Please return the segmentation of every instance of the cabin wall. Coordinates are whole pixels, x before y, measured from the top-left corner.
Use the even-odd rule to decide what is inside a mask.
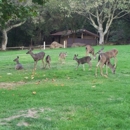
[[[66,45],[66,47],[71,47],[73,43],[79,43],[89,45],[93,45],[91,46],[97,45],[97,41],[98,41],[96,37],[94,36],[92,36],[88,34],[79,33],[77,34],[72,34],[64,36],[54,36],[54,41],[55,41],[63,45],[65,41]]]
[[[93,45],[91,46],[97,45],[97,39],[82,39],[78,38],[72,39],[73,38],[68,38],[67,41],[67,47],[71,47],[73,43],[77,43],[89,45]]]

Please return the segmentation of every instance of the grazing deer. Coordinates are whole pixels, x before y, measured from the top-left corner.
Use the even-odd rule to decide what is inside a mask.
[[[90,45],[86,45],[86,56],[88,56],[88,54],[92,54],[95,60],[95,57],[96,59],[94,52],[94,48]]]
[[[113,58],[114,58],[114,62],[115,68],[117,63],[116,55],[118,54],[118,50],[114,49],[110,50],[106,52],[105,52],[110,59]]]
[[[110,68],[113,74],[115,73],[116,67],[115,66],[111,64],[110,59],[110,55],[109,57],[108,53],[100,53],[98,57],[98,62],[96,66],[95,76],[96,75],[97,77],[97,70],[100,64],[100,71],[101,75],[107,78],[108,73],[107,66]],[[106,75],[103,74],[103,66],[106,65]]]
[[[85,70],[84,65],[86,63],[90,64],[89,65],[89,69],[91,69],[91,65],[92,67],[90,60],[91,62],[91,57],[90,56],[86,56],[78,59],[77,56],[78,58],[78,54],[76,55],[75,53],[73,60],[76,60],[78,64],[77,67],[77,69],[79,65],[82,64],[83,66],[83,70]]]
[[[47,64],[50,69],[50,66],[51,59],[50,55],[47,55],[45,61],[46,61],[45,68],[46,68]]]
[[[41,60],[42,60],[43,66],[44,68],[44,59],[45,53],[43,52],[35,53],[35,55],[32,51],[32,49],[31,49],[25,54],[30,54],[34,60],[34,69],[32,70],[36,70],[36,66],[38,61]]]
[[[22,63],[21,65],[19,62],[19,56],[16,57],[18,58],[16,58],[12,61],[16,62],[15,70],[16,68],[16,70],[20,70],[23,69]]]
[[[62,64],[64,62],[67,55],[67,52],[61,52],[59,55],[59,60]]]

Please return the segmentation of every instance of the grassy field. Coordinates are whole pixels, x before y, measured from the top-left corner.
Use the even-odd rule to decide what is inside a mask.
[[[119,52],[117,56],[118,61],[117,66],[116,73],[112,74],[109,68],[109,73],[108,78],[102,77],[98,71],[98,77],[95,77],[95,67],[97,63],[97,58],[92,60],[92,70],[88,70],[88,64],[84,65],[86,70],[84,72],[81,64],[77,70],[75,69],[77,65],[76,61],[73,59],[73,55],[77,54],[82,58],[85,54],[85,47],[76,48],[54,49],[50,49],[44,50],[45,53],[50,55],[52,60],[51,63],[51,69],[42,69],[42,62],[40,61],[38,62],[35,77],[31,77],[34,62],[30,55],[26,54],[27,50],[11,51],[1,51],[0,54],[0,130],[130,130],[130,67],[130,45],[121,45],[119,46],[105,46],[105,51],[115,48],[118,49]],[[15,65],[13,61],[18,55],[20,58],[20,63],[24,66],[24,70],[18,71],[14,69]],[[67,52],[68,54],[65,64],[60,64],[58,60],[58,56],[60,52]],[[95,51],[97,51],[102,47],[98,46],[94,46]],[[41,51],[39,50],[34,50],[34,53]],[[111,63],[115,62],[112,58]],[[105,66],[104,71],[105,73]]]

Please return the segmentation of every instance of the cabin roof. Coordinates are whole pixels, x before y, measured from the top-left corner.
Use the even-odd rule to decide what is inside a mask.
[[[64,36],[69,35],[75,33],[85,33],[96,37],[100,37],[98,35],[89,31],[85,29],[79,29],[75,31],[70,30],[60,31],[52,34],[50,35],[57,36]]]

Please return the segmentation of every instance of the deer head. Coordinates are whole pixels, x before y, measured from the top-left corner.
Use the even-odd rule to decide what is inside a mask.
[[[73,58],[73,60],[76,60],[78,56],[78,54],[75,54]]]
[[[30,48],[26,54],[30,54],[32,52],[33,48]]]
[[[13,60],[14,62],[18,61],[19,57],[20,56],[16,56],[18,57]]]

